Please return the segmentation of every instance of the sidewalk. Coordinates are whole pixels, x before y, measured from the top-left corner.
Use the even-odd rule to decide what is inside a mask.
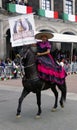
[[[16,86],[14,87],[18,86],[16,87],[22,87],[22,79],[20,78],[16,78],[18,79],[12,79],[0,81],[0,87],[1,85],[10,86]]]
[[[72,74],[74,75],[68,75],[66,79],[67,88],[67,92],[77,93],[77,74]],[[16,87],[22,87],[22,79],[20,78],[16,78],[18,79],[12,79],[0,81],[0,86],[4,85],[3,86],[5,85],[6,86],[14,86],[12,87],[16,86],[14,87],[18,86]]]

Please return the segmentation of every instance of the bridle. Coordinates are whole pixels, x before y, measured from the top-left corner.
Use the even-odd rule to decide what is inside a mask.
[[[20,58],[20,65],[22,76],[24,76],[23,69],[24,68],[25,69],[33,66],[34,65],[36,64],[34,63],[33,63],[24,67],[24,65],[22,69],[22,59],[27,57],[27,55],[29,51],[29,49],[28,49],[25,55],[25,56]]]
[[[24,67],[22,68],[27,68],[31,67],[36,63],[33,63]],[[24,57],[22,58],[26,58],[29,51],[29,49],[28,49]],[[22,59],[21,60],[22,62]]]
[[[29,65],[28,65],[22,68],[28,68],[33,66],[34,65],[36,64],[34,63]]]

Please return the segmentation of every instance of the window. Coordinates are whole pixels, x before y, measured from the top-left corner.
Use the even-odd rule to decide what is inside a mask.
[[[66,0],[65,3],[65,13],[69,14],[73,14],[73,1],[71,0]]]
[[[41,3],[42,9],[44,9],[51,10],[51,1],[49,0],[41,0],[42,4]]]

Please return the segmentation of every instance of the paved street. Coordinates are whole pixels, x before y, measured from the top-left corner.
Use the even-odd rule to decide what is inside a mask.
[[[21,93],[23,87],[22,86],[21,79],[15,79],[3,81],[0,81],[0,130],[48,130],[77,130],[77,75],[69,75],[66,80],[67,84],[67,89],[68,93],[67,96],[67,100],[64,108],[61,108],[59,105],[56,112],[51,112],[51,108],[53,107],[54,102],[54,98],[53,93],[49,90],[45,90],[47,91],[42,92],[42,114],[40,119],[35,119],[35,116],[37,112],[37,108],[36,99],[35,95],[32,93],[26,97],[24,101],[23,100],[22,108],[21,117],[20,119],[16,119],[16,111],[17,107],[18,99]],[[60,96],[60,93],[59,94]]]

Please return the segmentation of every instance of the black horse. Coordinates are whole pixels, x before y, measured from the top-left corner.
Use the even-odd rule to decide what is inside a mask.
[[[41,91],[44,90],[51,88],[51,89],[53,92],[55,96],[55,101],[54,105],[52,109],[52,111],[55,111],[58,105],[58,92],[56,88],[57,86],[61,92],[60,105],[62,107],[64,107],[64,102],[66,99],[66,95],[67,91],[66,82],[64,82],[61,86],[60,84],[52,83],[48,81],[45,81],[39,78],[38,75],[37,69],[36,66],[35,58],[35,54],[32,50],[31,47],[26,47],[23,52],[22,54],[21,52],[22,58],[22,63],[24,67],[24,75],[22,79],[23,89],[22,93],[19,99],[18,104],[17,112],[16,116],[19,117],[20,115],[22,102],[25,97],[31,92],[35,93],[36,94],[38,109],[37,115],[35,116],[40,116],[41,112],[42,112],[41,109]]]

